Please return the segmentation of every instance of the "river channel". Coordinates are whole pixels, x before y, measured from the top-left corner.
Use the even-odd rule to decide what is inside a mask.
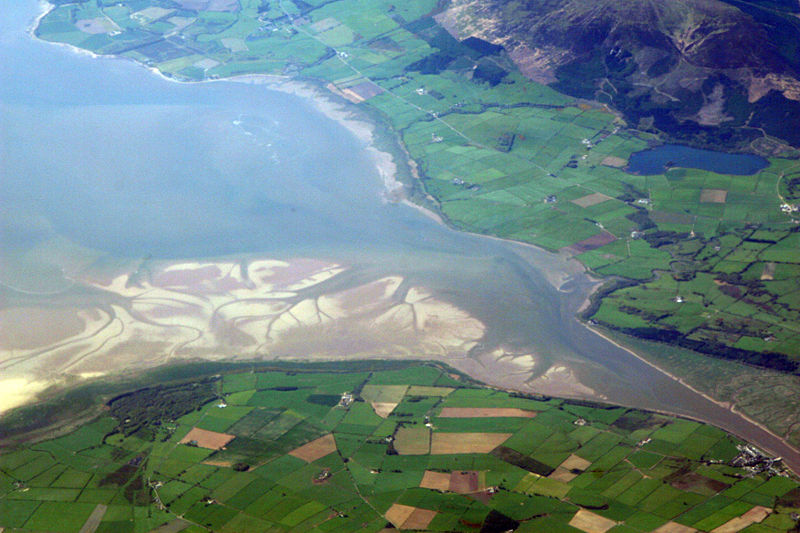
[[[228,82],[182,84],[169,82],[128,61],[93,57],[31,38],[26,31],[41,8],[34,1],[0,0],[0,81],[0,300],[61,304],[75,296],[62,274],[70,268],[70,253],[94,257],[94,266],[124,261],[189,259],[257,254],[278,258],[317,257],[351,266],[342,283],[364,282],[386,276],[402,276],[463,308],[487,325],[481,347],[488,350],[501,345],[514,352],[535,354],[537,361],[531,380],[557,365],[567,365],[592,395],[610,402],[690,416],[716,424],[784,458],[800,472],[800,453],[756,425],[710,401],[584,327],[573,317],[595,283],[579,271],[574,262],[533,248],[453,231],[410,206],[384,201],[384,184],[364,145],[338,123],[323,116],[307,100],[256,85]],[[482,362],[462,366],[495,385],[504,386]],[[43,243],[58,243],[51,256],[41,252]]]

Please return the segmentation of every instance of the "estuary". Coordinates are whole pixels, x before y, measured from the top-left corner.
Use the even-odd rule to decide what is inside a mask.
[[[0,373],[24,384],[47,383],[66,370],[82,377],[162,362],[179,357],[321,357],[409,357],[441,359],[489,384],[532,392],[588,398],[685,415],[708,421],[782,456],[797,471],[800,454],[767,431],[697,393],[586,328],[573,317],[596,284],[575,261],[534,248],[453,231],[411,205],[388,200],[386,162],[367,149],[367,143],[307,99],[260,85],[230,82],[183,84],[170,82],[129,61],[94,57],[35,40],[26,32],[39,8],[35,2],[3,0],[0,50],[0,248]],[[241,340],[245,321],[260,318],[270,300],[281,301],[274,314],[296,320],[271,348]],[[420,301],[429,301],[427,324],[436,324],[410,344],[400,330],[381,329],[406,318],[392,306],[409,305],[418,319]],[[202,330],[198,323],[221,329],[206,345],[193,336],[164,336],[147,345],[145,325]],[[242,311],[229,321],[237,331],[224,336],[219,309],[233,301],[261,306],[259,312]],[[341,313],[334,332],[322,337],[321,298],[333,298]],[[280,269],[299,264],[289,282],[278,283],[275,264],[266,265],[262,279],[253,266],[264,260],[280,261]],[[311,324],[299,315],[302,302],[316,302],[317,321]],[[117,333],[90,339],[91,324],[104,322]],[[359,308],[358,294],[372,302],[385,299],[387,305],[373,311]],[[444,340],[447,327],[467,330],[453,342]],[[261,278],[268,287],[257,296],[233,292],[259,289]],[[165,274],[182,271],[180,288]],[[203,271],[198,286],[184,280]],[[177,293],[202,299],[196,305]],[[135,333],[115,344],[131,327]],[[132,364],[137,346],[142,358]],[[173,311],[180,304],[192,311]]]

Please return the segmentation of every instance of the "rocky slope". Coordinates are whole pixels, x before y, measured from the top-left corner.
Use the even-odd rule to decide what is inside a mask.
[[[778,142],[764,143],[764,134],[800,147],[800,68],[800,4],[795,0],[459,0],[455,0],[436,19],[458,38],[477,37],[504,46],[523,74],[574,96],[607,102],[623,114],[634,127],[659,130],[676,139],[707,145],[723,144],[731,148],[777,149]]]

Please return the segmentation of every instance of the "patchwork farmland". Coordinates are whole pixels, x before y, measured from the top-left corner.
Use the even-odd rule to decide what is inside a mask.
[[[381,531],[388,527],[404,530],[454,531],[583,532],[787,531],[797,527],[796,513],[800,512],[800,483],[742,452],[743,443],[720,430],[692,421],[629,409],[540,397],[524,397],[479,386],[439,366],[411,363],[391,369],[381,362],[351,363],[351,370],[296,364],[289,370],[255,370],[250,364],[201,381],[156,383],[111,399],[107,410],[96,419],[61,437],[4,449],[0,457],[0,527],[8,531],[118,532],[173,531],[332,531]],[[140,409],[156,399],[173,407],[172,411]],[[397,404],[391,412],[382,414],[377,399]],[[732,466],[744,460],[759,467]]]

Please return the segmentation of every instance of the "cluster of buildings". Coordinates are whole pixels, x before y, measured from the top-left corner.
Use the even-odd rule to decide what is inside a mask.
[[[471,184],[466,182],[462,179],[457,177],[450,180],[453,185],[466,187],[467,190],[472,191],[477,191],[481,189],[481,186],[476,184]]]
[[[352,393],[348,392],[344,392],[341,396],[340,403],[339,401],[339,406],[347,408],[348,407],[354,402],[354,397]]]
[[[753,474],[767,473],[770,475],[785,475],[781,457],[772,458],[767,456],[755,447],[749,444],[737,445],[739,453],[731,462],[732,466],[742,468]]]

